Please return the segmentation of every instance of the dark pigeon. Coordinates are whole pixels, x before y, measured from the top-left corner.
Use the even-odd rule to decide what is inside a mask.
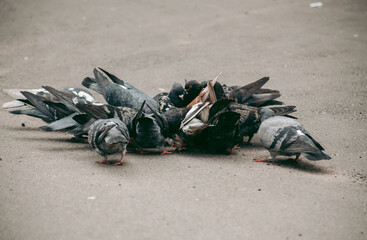
[[[184,108],[173,108],[163,113],[164,116],[167,121],[169,128],[169,133],[170,135],[174,134],[178,132],[181,126],[181,122],[185,119],[185,117],[192,107],[186,107]]]
[[[240,117],[239,113],[228,111],[228,105],[234,100],[222,99],[213,104],[210,108],[209,111],[208,121],[204,122],[196,118],[194,118],[184,126],[180,132],[175,137],[176,142],[180,148],[184,148],[191,149],[189,148],[204,150],[211,153],[231,153],[235,145],[236,137],[238,133],[238,124]],[[197,107],[199,108],[203,103]]]
[[[148,105],[148,107],[152,113],[147,113],[143,111],[146,103],[143,102],[142,106],[135,116],[131,123],[132,135],[131,133],[132,141],[131,145],[137,150],[142,152],[146,151],[147,152],[161,152],[162,154],[167,153],[164,148],[166,143],[166,139],[169,134],[169,126],[167,121],[163,115],[159,113]]]
[[[159,110],[162,114],[163,113],[174,108],[179,108],[184,107],[183,98],[182,98],[184,94],[185,91],[181,84],[175,82],[172,86],[171,90],[167,93],[167,92],[157,94],[153,99],[159,104]]]

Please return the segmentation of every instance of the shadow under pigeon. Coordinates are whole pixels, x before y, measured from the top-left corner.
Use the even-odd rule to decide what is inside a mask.
[[[81,140],[74,138],[56,137],[51,138],[47,137],[23,137],[20,139],[31,141],[35,141],[52,142],[60,142],[71,143],[76,144],[74,143],[81,144],[89,144],[85,141],[87,140],[81,139]]]
[[[87,145],[83,145],[79,146],[79,145],[77,146],[72,146],[74,147],[66,146],[61,146],[57,147],[53,146],[54,147],[49,146],[45,147],[40,147],[39,149],[47,151],[51,151],[58,152],[66,151],[70,152],[71,151],[90,150],[90,147]]]
[[[36,131],[41,132],[42,130],[40,128],[36,127],[21,126],[17,127],[19,126],[15,127],[13,126],[9,126],[5,128],[12,131],[23,131],[27,130],[28,131],[33,131],[31,132]]]
[[[258,150],[256,149],[264,149],[264,147],[259,143],[254,143],[246,144],[248,143],[243,143],[238,146],[242,149]]]
[[[296,170],[306,172],[317,174],[330,174],[333,173],[329,170],[321,166],[316,165],[310,162],[305,160],[301,160],[297,161],[293,159],[285,159],[283,160],[278,160],[270,162],[270,164],[275,165],[282,167]]]

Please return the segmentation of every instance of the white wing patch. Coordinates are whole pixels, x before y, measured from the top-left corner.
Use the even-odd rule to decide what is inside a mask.
[[[89,94],[85,92],[81,91],[79,91],[77,95],[80,97],[81,97],[90,102],[94,102],[94,101],[93,97]]]
[[[301,135],[305,135],[301,130],[297,130],[297,134]]]

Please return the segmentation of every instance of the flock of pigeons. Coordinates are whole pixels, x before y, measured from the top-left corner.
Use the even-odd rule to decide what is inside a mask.
[[[91,148],[105,158],[98,163],[109,163],[106,156],[114,154],[121,154],[121,158],[114,165],[124,164],[124,158],[127,151],[170,153],[176,151],[189,150],[193,149],[211,153],[230,153],[240,145],[245,143],[249,144],[253,135],[257,132],[263,146],[270,152],[270,157],[253,161],[269,161],[278,155],[289,156],[295,156],[296,161],[302,155],[305,159],[313,160],[332,159],[323,152],[323,147],[290,114],[296,111],[294,106],[273,106],[283,104],[276,100],[280,95],[279,91],[261,88],[270,78],[265,77],[244,86],[228,86],[218,82],[219,74],[215,79],[201,82],[194,80],[186,81],[184,86],[175,82],[169,92],[160,93],[152,98],[133,86],[101,68],[94,68],[94,77],[86,77],[82,82],[82,86],[93,90],[102,95],[107,104],[96,102],[89,91],[79,88],[69,88],[58,90],[46,85],[41,89],[22,91],[4,88],[5,92],[18,99],[3,105],[4,108],[11,108],[10,113],[26,115],[42,119],[48,124],[39,128],[46,131],[66,131],[82,141],[87,139]]]

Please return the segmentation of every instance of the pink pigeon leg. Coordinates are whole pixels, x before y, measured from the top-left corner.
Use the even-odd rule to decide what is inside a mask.
[[[107,157],[104,158],[104,159],[100,161],[96,161],[97,163],[102,164],[109,164],[109,160],[108,162]]]
[[[267,158],[254,158],[253,161],[256,162],[269,162],[271,161]]]
[[[161,155],[167,154],[171,154],[173,153],[165,150],[164,149],[161,153]]]
[[[120,162],[115,163],[114,165],[124,165],[125,164],[124,159],[126,152],[126,150],[124,150],[121,155],[121,157]]]

